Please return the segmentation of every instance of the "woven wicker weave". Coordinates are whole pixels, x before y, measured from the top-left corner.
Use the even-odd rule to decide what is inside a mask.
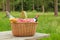
[[[37,22],[30,23],[26,22],[28,23],[11,23],[12,31],[13,35],[16,36],[33,36],[35,34],[36,30],[36,28]]]

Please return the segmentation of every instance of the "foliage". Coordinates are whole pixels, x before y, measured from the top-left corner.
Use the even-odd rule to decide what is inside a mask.
[[[36,11],[39,6],[39,10],[42,10],[41,7],[42,4],[44,4],[46,12],[47,11],[53,11],[54,9],[54,0],[34,0],[34,6]],[[31,0],[23,0],[23,6],[24,4],[23,8],[24,6],[24,10],[32,10],[33,1]],[[13,0],[15,1],[11,0],[10,1],[10,5],[13,6],[14,4],[15,10],[19,10],[17,11],[21,10],[21,4],[22,6],[21,2],[22,0]],[[0,5],[1,3],[0,8],[0,9],[4,9],[2,7],[2,2],[3,4],[2,0],[0,0]],[[58,0],[58,6],[60,10],[60,0]],[[3,1],[6,3],[6,0]],[[37,6],[38,6],[38,7],[37,8]],[[12,9],[11,8],[11,10],[12,10]]]

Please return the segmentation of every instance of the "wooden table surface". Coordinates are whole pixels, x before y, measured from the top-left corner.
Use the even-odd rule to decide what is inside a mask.
[[[35,35],[30,37],[17,37],[13,36],[11,31],[3,31],[5,32],[0,32],[0,40],[36,40],[42,38],[49,37],[50,35],[49,34],[39,33],[35,33]]]

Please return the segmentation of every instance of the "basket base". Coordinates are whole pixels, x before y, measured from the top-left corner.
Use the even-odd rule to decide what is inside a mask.
[[[12,36],[21,37],[30,37],[35,35],[14,35]]]

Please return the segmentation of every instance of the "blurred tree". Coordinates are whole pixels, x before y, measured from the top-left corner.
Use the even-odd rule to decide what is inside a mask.
[[[0,11],[2,11],[2,0],[0,0]]]
[[[6,0],[6,11],[10,12],[10,0]],[[8,16],[7,12],[5,17],[9,17]]]
[[[5,11],[5,0],[2,1],[3,5],[3,11]]]
[[[58,16],[58,0],[54,0],[54,15],[57,16]]]
[[[23,2],[25,0],[21,0],[21,2],[22,12],[24,10],[23,5],[24,5]]]
[[[36,2],[37,6],[37,10],[39,10],[39,1],[37,0]]]
[[[6,11],[9,11],[10,13],[10,0],[6,0]]]
[[[32,10],[33,9],[34,11],[34,0],[32,0],[33,2]]]
[[[44,5],[44,0],[42,0],[42,12],[44,13],[45,10]]]
[[[14,0],[12,0],[12,7],[13,11],[15,11],[14,2]]]

